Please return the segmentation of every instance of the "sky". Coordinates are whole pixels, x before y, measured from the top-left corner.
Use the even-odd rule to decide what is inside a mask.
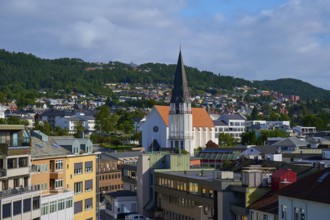
[[[176,64],[180,46],[185,65],[218,74],[251,80],[270,80],[282,78],[293,78],[302,80],[318,87],[330,90],[330,1],[326,0],[171,0],[141,0],[137,1],[125,0],[14,0],[1,0],[0,5],[0,48],[12,52],[22,52],[34,54],[38,57],[52,59],[65,57],[78,58],[91,62],[104,62],[115,61],[140,64],[149,62],[171,64]]]

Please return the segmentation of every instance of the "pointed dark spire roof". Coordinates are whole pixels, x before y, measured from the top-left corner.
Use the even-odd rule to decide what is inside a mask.
[[[173,86],[172,92],[171,103],[188,103],[190,102],[190,98],[189,93],[187,81],[186,74],[184,66],[182,57],[181,50],[180,51],[176,69],[174,80],[174,88]]]

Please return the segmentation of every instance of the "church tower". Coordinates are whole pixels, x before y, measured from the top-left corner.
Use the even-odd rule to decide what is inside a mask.
[[[188,152],[192,154],[194,149],[193,142],[192,112],[190,98],[185,70],[182,57],[181,51],[180,49],[176,70],[174,80],[174,86],[172,90],[172,95],[170,103],[170,110],[168,118],[169,126],[169,131],[168,144],[171,148],[178,149],[180,153],[182,149]]]

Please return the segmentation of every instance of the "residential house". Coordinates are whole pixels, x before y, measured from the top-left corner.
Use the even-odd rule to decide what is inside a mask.
[[[272,145],[272,146],[276,146],[280,153],[281,152],[292,152],[300,149],[301,148],[307,148],[308,144],[307,142],[299,139],[300,138],[294,137],[289,137],[285,139],[277,142]]]

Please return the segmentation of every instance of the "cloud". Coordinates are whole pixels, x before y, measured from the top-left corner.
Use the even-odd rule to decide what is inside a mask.
[[[58,1],[16,0],[16,1],[0,1],[0,27],[2,31],[0,38],[0,47],[10,51],[21,51],[31,53],[44,58],[71,57],[81,58],[88,61],[99,61],[106,62],[113,60],[124,62],[134,62],[139,64],[148,62],[175,63],[180,45],[182,45],[184,60],[187,65],[214,72],[252,80],[273,79],[291,77],[299,79],[330,90],[329,79],[329,55],[330,25],[329,21],[330,5],[327,0],[289,0],[280,4],[272,3],[271,7],[251,11],[241,6],[237,10],[225,11],[230,1],[219,1],[218,5],[208,5],[203,1],[180,0],[176,1],[148,0],[135,1],[121,0],[100,0],[92,2],[85,0]]]

